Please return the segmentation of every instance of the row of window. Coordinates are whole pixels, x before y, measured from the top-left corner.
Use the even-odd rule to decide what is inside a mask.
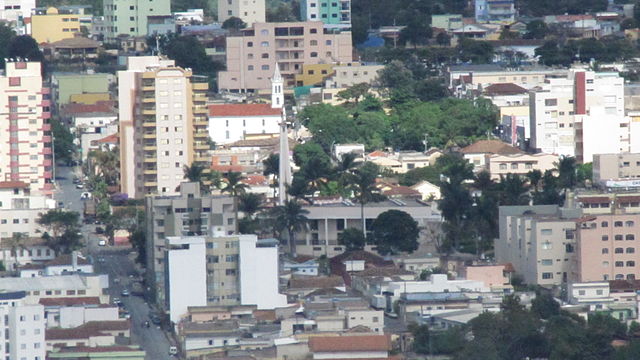
[[[51,256],[53,252],[49,249],[36,249],[35,252],[37,257],[43,256],[43,254],[46,256]],[[18,251],[19,257],[24,257],[26,253],[30,257],[34,256],[33,255],[34,251],[29,249],[25,250],[26,249],[21,249]],[[13,253],[12,256],[16,256]]]
[[[622,254],[626,252],[627,254],[634,254],[635,252],[635,248],[631,247],[627,247],[626,250],[624,248],[618,247],[620,248],[615,248],[614,251],[615,254]],[[609,254],[609,249],[607,248],[602,248],[601,252],[603,253],[601,254]]]
[[[220,262],[220,256],[216,255],[207,255],[207,263],[215,264]],[[225,258],[225,262],[237,262],[239,258],[239,254],[230,254],[232,255],[227,255],[223,258]]]
[[[67,296],[72,295],[70,296],[81,295],[86,295],[86,290],[66,290],[65,293]],[[58,296],[63,294],[63,290],[47,290],[43,292],[45,296],[49,296],[54,295]],[[31,295],[35,296],[39,296],[41,295],[41,291],[36,290],[34,291],[27,291],[26,294],[27,296]]]
[[[623,236],[622,234],[616,234],[618,235],[614,235],[614,240],[619,241],[624,240],[622,239],[630,241],[635,240],[635,235],[633,234],[627,234]],[[601,239],[603,240],[601,241],[607,241],[609,240],[609,236],[607,235],[602,235]]]
[[[512,170],[516,170],[519,169],[520,164],[518,163],[512,163],[511,162],[510,167]],[[508,165],[506,163],[502,163],[500,164],[499,165],[499,169],[502,170],[507,170]],[[524,165],[525,169],[533,169],[533,163],[525,163]]]
[[[623,261],[617,261],[614,263],[615,267],[623,267],[625,266],[625,262]],[[626,261],[626,266],[629,267],[635,267],[635,261]],[[609,262],[607,261],[603,261],[602,264],[603,267],[607,267],[609,266]]]

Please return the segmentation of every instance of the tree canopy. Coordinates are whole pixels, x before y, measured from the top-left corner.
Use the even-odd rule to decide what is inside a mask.
[[[419,230],[416,222],[408,213],[398,210],[389,210],[380,214],[374,221],[372,225],[372,233],[373,239],[377,247],[379,253],[384,255],[389,254],[395,254],[403,252],[410,253],[418,249],[418,240]]]

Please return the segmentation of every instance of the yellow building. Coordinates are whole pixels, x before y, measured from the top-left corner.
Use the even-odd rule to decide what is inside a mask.
[[[37,43],[52,43],[57,41],[74,37],[74,34],[80,32],[80,26],[79,15],[75,14],[60,14],[56,8],[52,7],[47,9],[45,14],[36,15],[32,15],[31,20],[31,36],[35,39]]]
[[[296,86],[321,85],[325,79],[333,75],[334,71],[333,68],[334,64],[303,64],[303,69],[301,74],[295,74],[295,80]]]
[[[110,101],[110,93],[84,93],[82,94],[74,94],[70,95],[70,103],[78,103],[90,105],[95,104],[100,101]]]

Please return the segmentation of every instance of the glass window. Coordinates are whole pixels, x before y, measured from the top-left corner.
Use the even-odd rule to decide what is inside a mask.
[[[541,262],[541,264],[545,266],[549,266],[553,265],[553,260],[551,259],[542,259]]]
[[[608,222],[606,221],[602,221],[601,223],[601,227],[608,227]]]
[[[602,235],[602,241],[608,241],[609,239],[608,235]]]
[[[623,235],[615,235],[614,238],[616,241],[620,241],[623,240]]]
[[[625,235],[625,240],[635,240],[635,238],[634,234],[629,234]]]
[[[635,265],[635,261],[627,261],[626,264],[627,267],[634,267]]]
[[[626,248],[626,253],[631,254],[635,253],[635,248],[631,247],[627,247],[629,248]]]
[[[614,226],[617,227],[621,227],[623,226],[623,222],[621,221],[616,221],[615,223],[614,221]]]
[[[615,254],[620,254],[624,253],[624,249],[622,248],[615,248]]]
[[[608,248],[602,248],[602,254],[608,254],[609,252]]]
[[[624,262],[622,261],[616,261],[615,263],[615,267],[622,267],[624,266]]]
[[[625,224],[626,227],[633,227],[634,225],[634,221],[626,221]]]
[[[542,279],[553,279],[553,273],[549,272],[543,272],[542,275]]]

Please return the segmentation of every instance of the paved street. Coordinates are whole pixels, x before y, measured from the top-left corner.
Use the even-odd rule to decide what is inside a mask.
[[[132,324],[132,342],[141,346],[146,352],[146,359],[155,360],[172,359],[168,354],[169,343],[164,333],[158,327],[151,324],[150,328],[143,327],[144,321],[150,321],[149,317],[150,307],[144,301],[142,297],[136,296],[121,296],[122,290],[127,289],[131,292],[133,279],[129,275],[137,275],[135,270],[134,263],[130,257],[130,250],[98,246],[98,239],[95,233],[95,224],[82,224],[82,232],[87,246],[83,252],[93,259],[96,272],[109,274],[110,286],[108,292],[111,298],[119,298],[124,304],[125,310],[130,312]],[[56,182],[58,190],[56,194],[56,200],[63,203],[64,208],[82,213],[83,207],[80,195],[84,190],[76,189],[72,182],[74,174],[80,175],[80,168],[64,167],[59,166],[56,170]]]

